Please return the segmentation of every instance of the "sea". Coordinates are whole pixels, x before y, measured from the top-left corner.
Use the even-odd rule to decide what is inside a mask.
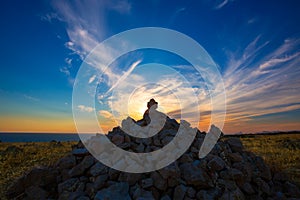
[[[0,133],[0,141],[3,142],[41,142],[60,141],[79,141],[80,139],[78,135],[79,134],[71,134],[49,133]]]

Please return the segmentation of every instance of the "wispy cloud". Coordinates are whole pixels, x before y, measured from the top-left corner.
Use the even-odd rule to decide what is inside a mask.
[[[45,16],[45,19],[50,19],[55,18],[65,23],[66,25],[66,30],[69,40],[64,45],[83,60],[87,55],[93,49],[106,37],[105,12],[110,11],[116,12],[123,15],[130,13],[131,8],[131,4],[126,0],[116,1],[118,0],[82,1],[77,0],[75,1],[62,1],[56,0],[52,2],[54,12],[49,14]],[[70,84],[73,85],[74,81],[74,78],[70,72],[70,70],[72,67],[72,59],[66,57],[65,61],[68,66],[61,67],[60,71],[66,75]],[[99,59],[109,60],[114,54],[114,52],[107,49],[103,49],[98,52]],[[109,69],[105,71],[110,78],[115,78],[116,81],[119,77],[114,77],[114,73],[111,73]],[[94,63],[95,66],[102,67],[96,64],[100,63]]]
[[[61,20],[58,15],[57,13],[53,12],[49,13],[48,13],[44,15],[40,16],[40,18],[42,21],[46,21],[51,23],[53,20]]]
[[[96,75],[92,75],[89,80],[89,84],[93,82],[96,78]]]
[[[126,72],[124,72],[122,76],[121,75],[119,79],[118,77],[118,79],[115,83],[115,84],[111,86],[109,90],[106,92],[109,93],[118,85],[128,77],[136,67],[137,65],[138,67],[139,62],[140,64],[142,60],[137,60],[139,61],[134,62],[129,68]]]
[[[83,105],[79,105],[77,106],[80,111],[85,112],[93,112],[95,109],[91,107]]]
[[[113,11],[117,12],[121,14],[128,14],[131,9],[131,5],[128,1],[124,0],[118,1],[115,0],[111,1],[106,0],[94,1],[74,1],[70,2],[66,1],[60,1],[56,0],[58,1],[53,1],[53,7],[58,19],[66,23],[67,25],[66,30],[70,40],[66,44],[67,47],[75,53],[81,56],[82,59],[101,41],[103,40],[106,33],[105,22],[105,11]]]
[[[109,112],[106,110],[101,110],[97,112],[99,113],[98,114],[103,117],[107,119],[113,119],[113,115]]]
[[[39,101],[40,101],[40,99],[26,94],[25,94],[22,96],[26,99],[27,99],[31,101],[36,101],[34,102]]]
[[[217,1],[217,3],[214,7],[215,10],[218,10],[222,8],[231,2],[233,2],[233,0],[220,0],[222,1]]]
[[[262,50],[266,51],[268,42],[262,42],[259,37],[254,39],[242,53],[235,60],[232,56],[228,63],[227,69],[224,74],[224,79],[227,95],[227,125],[237,122],[241,123],[245,122],[254,121],[253,117],[295,110],[300,108],[300,87],[299,89],[300,82],[298,77],[300,76],[300,68],[299,47],[300,41],[295,39],[286,39],[280,46],[266,54],[262,54]]]

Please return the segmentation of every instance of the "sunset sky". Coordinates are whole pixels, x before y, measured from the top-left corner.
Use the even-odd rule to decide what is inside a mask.
[[[0,22],[1,26],[0,39],[1,48],[0,87],[0,132],[47,132],[76,133],[72,112],[72,92],[76,75],[83,61],[99,43],[112,36],[126,30],[144,27],[163,27],[183,33],[198,42],[207,52],[215,63],[222,77],[226,94],[226,118],[224,128],[224,133],[300,130],[300,2],[288,0],[276,1],[207,0],[201,1],[141,1],[111,0],[59,1],[2,1],[0,8]],[[180,108],[189,113],[200,111],[199,129],[207,131],[212,107],[208,92],[202,84],[203,79],[188,68],[190,64],[168,52],[149,50],[132,52],[121,58],[111,65],[106,75],[110,82],[103,88],[100,80],[96,98],[96,108],[86,105],[76,105],[75,110],[84,113],[96,113],[105,131],[117,125],[127,114],[136,119],[140,118],[146,108],[147,101],[154,96],[159,103],[159,110],[179,120]],[[199,101],[199,106],[190,105],[190,98],[178,99],[178,95],[189,97],[191,91],[195,92]],[[157,85],[141,85],[147,80],[153,80]],[[89,79],[91,83],[101,78],[91,75]],[[134,92],[130,92],[127,88],[136,86]],[[162,65],[145,66],[153,62]],[[126,102],[122,101],[125,96],[130,99]],[[128,80],[122,79],[124,73]],[[131,68],[131,73],[125,74]],[[217,84],[222,81],[214,80]],[[189,120],[193,121],[193,114]],[[89,127],[88,120],[85,125]]]

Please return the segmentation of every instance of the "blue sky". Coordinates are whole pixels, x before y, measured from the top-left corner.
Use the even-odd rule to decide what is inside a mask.
[[[209,54],[218,66],[225,86],[227,99],[227,116],[224,128],[225,132],[232,133],[241,131],[246,132],[251,132],[279,130],[300,130],[300,124],[300,54],[300,17],[298,1],[241,1],[237,0],[203,1],[140,1],[29,1],[25,2],[15,1],[3,1],[0,10],[0,21],[1,27],[0,38],[1,48],[0,87],[0,131],[7,132],[15,131],[36,132],[75,132],[72,116],[72,90],[76,74],[83,60],[96,45],[109,37],[126,30],[142,27],[160,27],[172,29],[185,34],[197,41]],[[136,53],[131,60],[140,60],[139,56],[143,57],[140,64],[146,63],[147,59],[169,65],[183,65],[182,62],[166,55],[153,53],[142,54]],[[111,118],[108,112],[98,112],[104,116]],[[82,105],[81,109],[88,112],[92,110]],[[146,92],[140,89],[136,94]],[[209,109],[202,112],[209,113]]]

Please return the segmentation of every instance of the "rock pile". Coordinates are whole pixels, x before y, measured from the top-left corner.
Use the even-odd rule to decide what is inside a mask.
[[[55,166],[48,168],[36,168],[17,180],[7,191],[7,198],[28,199],[78,199],[83,200],[94,199],[98,200],[139,199],[160,199],[164,200],[173,199],[183,200],[199,199],[295,199],[300,197],[300,192],[298,187],[287,179],[283,173],[273,173],[261,158],[250,152],[245,151],[239,138],[232,137],[220,139],[211,152],[203,159],[198,159],[198,153],[205,136],[204,132],[198,131],[195,140],[188,150],[176,161],[166,167],[159,170],[147,173],[127,173],[118,171],[104,165],[91,156],[82,143],[78,143],[70,154],[59,160]],[[156,135],[150,138],[142,139],[129,136],[118,127],[114,128],[107,136],[113,143],[127,151],[138,152],[149,152],[162,147],[170,142],[177,132],[179,125],[175,120],[167,118],[164,128]]]

